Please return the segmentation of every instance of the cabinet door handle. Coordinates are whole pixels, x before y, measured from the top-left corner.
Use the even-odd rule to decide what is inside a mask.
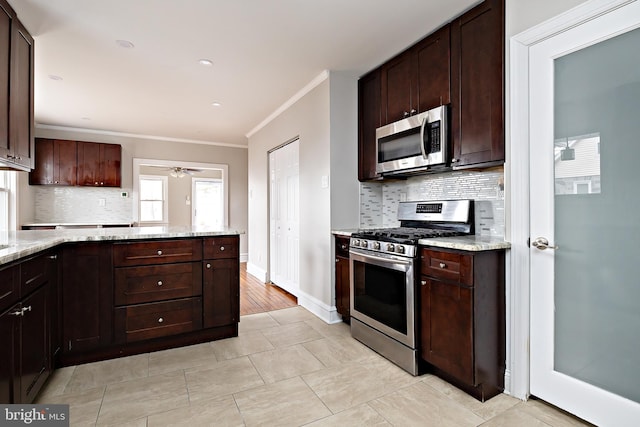
[[[51,255],[47,257],[48,259],[53,260],[57,260],[57,255]]]
[[[18,309],[12,312],[7,313],[12,316],[24,316],[24,313],[22,309]]]
[[[416,109],[411,109],[410,114],[411,115],[415,114],[417,111]]]
[[[209,263],[207,263],[206,266],[207,269],[210,269],[211,268],[211,264]]]
[[[445,263],[441,262],[440,261],[439,265],[441,269],[443,269],[447,268],[447,265]]]
[[[158,250],[157,253],[158,256],[161,256],[163,252],[160,250]]]
[[[404,110],[403,115],[405,118],[409,116],[410,114],[409,112],[405,111]]]
[[[421,285],[424,286],[425,286],[427,282],[425,281],[427,280],[421,280]]]
[[[347,250],[347,245],[343,244],[341,246],[342,251],[343,250]]]
[[[163,323],[164,321],[164,320],[161,316],[158,320],[158,323]]]
[[[162,286],[163,284],[163,283],[161,280],[157,282],[158,287],[159,286]]]
[[[220,248],[220,251],[224,251],[225,249],[224,245],[223,247],[222,245]]]
[[[23,313],[27,311],[30,311],[28,312],[32,311],[32,307],[31,305],[27,307],[23,307],[22,310]]]

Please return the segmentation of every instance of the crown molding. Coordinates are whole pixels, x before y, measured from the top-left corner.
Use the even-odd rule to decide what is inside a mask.
[[[248,139],[249,138],[259,131],[303,97],[324,81],[329,77],[329,70],[324,70],[317,76],[299,91],[255,127],[245,135]]]
[[[79,128],[62,126],[50,125],[36,123],[36,129],[55,130],[76,133],[86,133],[100,135],[122,137],[133,138],[147,140],[195,144],[228,147],[235,148],[248,149],[248,146],[236,144],[199,140],[180,138],[167,137],[151,135],[99,130],[84,128]]]

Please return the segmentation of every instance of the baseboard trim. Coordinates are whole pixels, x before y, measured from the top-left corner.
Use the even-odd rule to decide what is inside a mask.
[[[248,253],[243,253],[241,254],[240,255],[240,262],[248,262]]]
[[[324,321],[329,324],[339,323],[342,322],[342,318],[338,313],[335,306],[330,306],[312,296],[302,291],[298,291],[298,304],[306,309]]]
[[[266,270],[264,270],[252,263],[248,261],[247,262],[247,273],[250,274],[255,277],[263,283],[266,283],[267,274]]]

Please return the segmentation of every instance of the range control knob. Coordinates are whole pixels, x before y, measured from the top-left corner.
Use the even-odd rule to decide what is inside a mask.
[[[391,243],[389,243],[388,245],[387,243],[386,249],[387,251],[392,252],[394,251],[395,245]]]
[[[358,247],[360,244],[360,240],[356,239],[353,240],[353,245],[354,247]]]
[[[360,247],[361,246],[363,248],[367,248],[368,246],[368,241],[366,240],[362,240],[361,243]]]
[[[401,245],[398,245],[395,250],[395,252],[402,254],[406,253],[405,252],[405,247]]]
[[[378,241],[374,242],[373,243],[373,249],[376,250],[380,250],[381,244],[380,246],[380,242],[376,242]]]

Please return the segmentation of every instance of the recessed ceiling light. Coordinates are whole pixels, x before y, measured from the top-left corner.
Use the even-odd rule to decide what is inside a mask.
[[[129,49],[134,47],[134,45],[132,42],[125,40],[116,40],[116,44],[121,47],[124,48]]]
[[[219,103],[221,102],[215,101],[210,104],[215,107],[219,107],[223,104]]]
[[[64,79],[60,76],[56,75],[48,75],[48,78],[55,81],[60,81]]]
[[[200,64],[204,66],[212,66],[213,64],[213,62],[211,60],[207,59],[201,59],[197,62]]]

